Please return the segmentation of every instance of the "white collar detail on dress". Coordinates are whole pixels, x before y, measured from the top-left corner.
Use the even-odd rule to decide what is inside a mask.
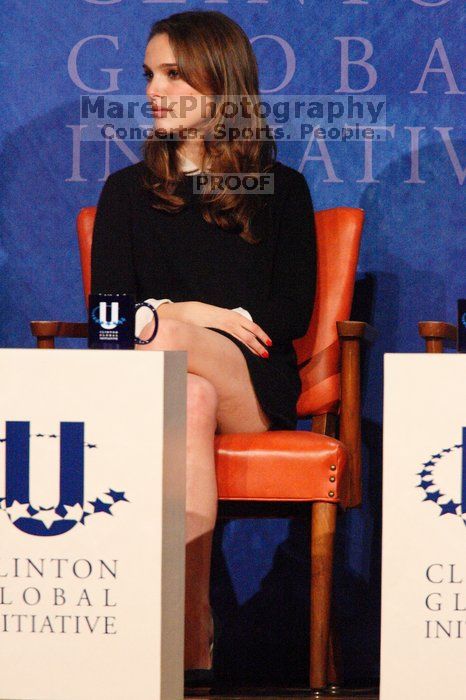
[[[201,171],[196,164],[192,160],[180,153],[178,153],[181,165],[181,170],[190,174],[196,174],[201,173]]]

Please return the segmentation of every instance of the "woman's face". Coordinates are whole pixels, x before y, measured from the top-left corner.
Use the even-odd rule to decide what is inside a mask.
[[[147,82],[146,93],[148,98],[152,105],[156,129],[162,129],[168,132],[177,131],[181,129],[192,129],[196,126],[199,137],[202,132],[201,126],[208,116],[205,96],[196,90],[180,77],[174,55],[170,45],[168,35],[164,33],[155,35],[148,43],[146,48],[143,67]],[[181,132],[179,137],[183,138]]]

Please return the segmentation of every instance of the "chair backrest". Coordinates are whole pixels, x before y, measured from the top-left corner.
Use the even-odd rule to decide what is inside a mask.
[[[304,417],[329,413],[338,413],[340,401],[340,343],[338,337],[336,322],[350,319],[351,310],[363,223],[365,214],[361,208],[336,207],[315,212],[318,263],[317,268],[317,285],[315,301],[312,317],[307,333],[301,338],[293,341],[297,355],[302,385],[302,390],[297,405],[298,417]]]
[[[297,404],[298,417],[329,413],[338,413],[340,397],[340,345],[335,322],[349,319],[351,309],[364,215],[363,209],[347,207],[338,207],[315,212],[318,257],[316,298],[313,313],[307,333],[293,342],[297,355],[302,383],[302,391]],[[96,206],[81,208],[78,214],[77,225],[85,301],[87,309],[91,283],[91,249]]]
[[[97,210],[97,206],[89,206],[81,209],[78,214],[76,222],[79,246],[83,286],[86,308],[87,310],[91,285],[91,252],[94,224]]]

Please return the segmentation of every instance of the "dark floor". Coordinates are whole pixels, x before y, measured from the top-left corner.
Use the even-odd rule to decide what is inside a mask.
[[[277,694],[258,695],[242,694],[230,695],[200,696],[200,700],[245,700],[249,698],[268,700],[283,700],[287,698],[294,700],[307,700],[311,697],[316,697],[313,695],[308,693],[307,695],[285,694],[275,695]],[[363,697],[367,700],[378,700],[378,695],[371,694],[371,695],[358,696],[352,695],[327,695],[317,696],[318,697],[327,698],[334,697],[339,699],[337,700],[354,700],[355,697]]]
[[[377,688],[342,689],[336,692],[331,692],[323,693],[318,695],[308,690],[292,689],[258,689],[240,689],[233,691],[227,691],[216,694],[208,695],[202,694],[202,691],[192,691],[184,697],[196,697],[200,700],[245,700],[250,699],[261,700],[284,700],[287,698],[294,700],[302,700],[315,697],[328,698],[335,698],[335,700],[354,700],[361,697],[365,700],[378,700],[379,696]]]
[[[316,697],[313,695],[308,693],[307,695],[294,695],[248,695],[244,694],[240,695],[221,695],[202,697],[201,700],[244,700],[250,698],[269,700],[283,700],[287,698],[294,700],[307,700],[311,697]],[[327,698],[334,697],[340,700],[354,700],[355,697],[363,697],[367,700],[378,700],[379,695],[369,695],[360,696],[350,695],[328,695],[316,696],[318,697]]]

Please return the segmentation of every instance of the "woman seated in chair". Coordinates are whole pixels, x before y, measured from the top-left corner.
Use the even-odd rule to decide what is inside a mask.
[[[137,301],[148,300],[158,309],[159,325],[155,339],[137,350],[187,350],[187,451],[185,661],[186,677],[206,679],[212,666],[213,623],[209,599],[209,583],[212,535],[217,513],[214,434],[296,429],[296,405],[301,388],[293,340],[305,335],[311,318],[315,295],[316,253],[313,204],[306,180],[300,172],[276,160],[276,145],[270,133],[265,139],[265,122],[260,113],[257,63],[247,35],[232,19],[217,11],[196,11],[175,14],[152,25],[144,57],[146,92],[154,113],[154,132],[143,145],[143,160],[109,175],[101,192],[95,223],[92,250],[92,293],[134,293]],[[227,129],[245,116],[227,118],[223,103],[244,96],[251,107],[246,123],[254,137],[230,138]],[[142,340],[151,337],[154,321],[143,306],[137,313],[137,330]],[[237,174],[229,181],[246,185],[237,191],[226,185],[221,174]],[[228,133],[215,140],[214,135]]]

